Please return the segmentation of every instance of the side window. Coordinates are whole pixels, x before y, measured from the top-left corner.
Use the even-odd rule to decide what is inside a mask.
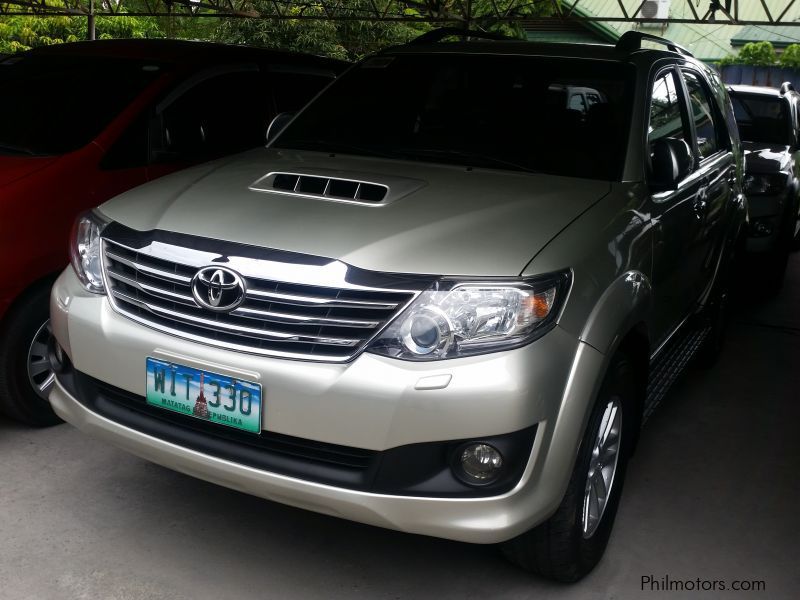
[[[658,139],[669,138],[684,140],[691,148],[690,139],[688,133],[689,129],[684,108],[679,96],[673,71],[669,71],[656,79],[653,86],[650,109],[650,118],[648,132],[648,147]]]
[[[274,82],[275,98],[278,112],[295,112],[302,108],[320,91],[334,79],[328,76],[292,73],[272,73],[272,81]]]
[[[582,113],[586,113],[586,106],[585,101],[581,93],[576,93],[571,96],[569,100],[569,104],[568,108],[572,110],[576,110]]]
[[[148,113],[144,113],[135,119],[119,137],[102,159],[100,165],[101,169],[108,170],[143,168],[148,164]]]
[[[167,158],[173,156],[177,159],[208,159],[246,150],[265,143],[267,127],[275,112],[266,82],[259,71],[239,71],[216,76],[201,82],[187,91],[162,112],[160,142],[154,149]]]
[[[720,128],[716,123],[718,112],[713,109],[714,101],[709,95],[705,87],[694,73],[684,71],[683,74],[687,89],[692,115],[695,125],[699,155],[701,160],[712,155],[722,148],[720,141],[724,139],[721,133]]]

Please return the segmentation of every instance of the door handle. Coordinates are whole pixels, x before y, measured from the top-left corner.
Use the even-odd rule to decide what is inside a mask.
[[[702,187],[698,189],[693,205],[693,210],[697,218],[701,220],[705,219],[708,206],[708,183],[704,182]]]
[[[693,205],[693,209],[697,217],[702,219],[705,215],[708,204],[707,200],[704,198],[697,198]]]

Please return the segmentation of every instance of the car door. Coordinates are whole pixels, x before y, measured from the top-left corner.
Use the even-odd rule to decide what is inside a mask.
[[[715,279],[725,240],[725,218],[736,178],[736,165],[726,124],[721,110],[706,78],[700,71],[689,68],[681,68],[681,75],[685,86],[696,143],[695,148],[698,175],[701,183],[694,205],[696,231],[691,252],[692,296],[696,302],[704,303]]]
[[[695,283],[700,276],[701,267],[696,240],[701,239],[705,181],[696,160],[691,170],[673,189],[651,193],[649,208],[653,230],[653,259],[652,284],[654,289],[653,328],[657,347],[678,327],[691,310],[695,299]],[[651,149],[656,141],[667,137],[685,142],[692,153],[696,153],[694,131],[689,115],[685,89],[678,69],[673,65],[656,73],[651,89],[646,156],[651,157]]]
[[[141,114],[129,122],[125,128],[101,158],[98,169],[93,180],[95,199],[96,205],[120,193],[144,183],[148,181],[147,170],[148,166],[146,116]]]

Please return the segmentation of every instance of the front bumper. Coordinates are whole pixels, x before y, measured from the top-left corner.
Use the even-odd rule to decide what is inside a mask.
[[[558,327],[533,344],[513,351],[434,363],[411,363],[365,354],[348,364],[312,363],[254,356],[206,346],[173,337],[135,323],[113,311],[105,297],[86,293],[69,268],[54,285],[51,306],[54,333],[77,371],[134,395],[144,396],[146,356],[153,356],[263,382],[266,406],[261,427],[266,432],[378,452],[412,444],[500,436],[536,427],[535,440],[514,487],[497,495],[473,497],[441,497],[377,493],[328,484],[311,477],[291,476],[213,455],[121,423],[94,410],[60,381],[55,385],[50,400],[57,414],[77,427],[151,461],[224,486],[294,506],[388,528],[476,543],[493,543],[512,538],[547,518],[557,507],[566,488],[587,414],[605,365],[605,357]]]

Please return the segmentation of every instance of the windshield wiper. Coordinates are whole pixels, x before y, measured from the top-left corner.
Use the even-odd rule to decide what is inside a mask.
[[[537,173],[537,171],[521,164],[494,156],[475,152],[450,149],[420,148],[402,148],[397,151],[405,156],[427,156],[436,157],[440,156],[445,157],[449,156],[458,159],[463,159],[470,162],[464,166],[472,167],[487,167],[492,166],[509,167],[513,169],[529,173]],[[473,161],[483,162],[483,165],[476,165]]]
[[[397,154],[382,149],[336,141],[299,139],[295,140],[290,140],[274,147],[281,149],[293,149],[348,154],[352,153],[357,155],[383,157],[384,158],[398,158]]]
[[[40,156],[43,155],[32,150],[25,147],[7,144],[5,143],[0,143],[0,153],[7,153],[24,155],[33,156]]]

